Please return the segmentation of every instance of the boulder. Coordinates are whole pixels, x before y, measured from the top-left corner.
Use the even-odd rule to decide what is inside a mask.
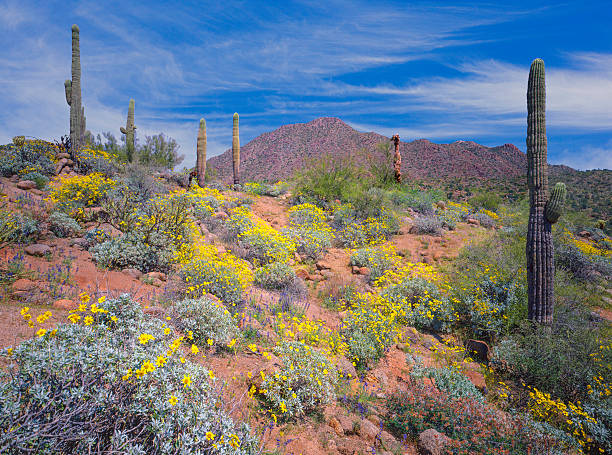
[[[468,218],[466,221],[468,224],[478,226],[480,225],[480,221],[476,219],[472,218]]]
[[[446,446],[449,444],[450,440],[447,436],[433,429],[429,429],[420,433],[419,436],[417,446],[420,455],[444,455]]]
[[[345,377],[356,378],[357,374],[355,367],[350,360],[343,356],[338,356],[336,360],[336,366],[342,373]]]
[[[158,279],[162,281],[167,281],[167,277],[166,274],[163,273],[158,271],[153,271],[148,273],[147,272],[146,276],[151,279]]]
[[[309,274],[307,270],[303,269],[298,269],[296,272],[296,276],[301,279],[306,280],[309,278]]]
[[[78,308],[78,306],[73,300],[67,299],[58,299],[60,300],[56,300],[53,304],[53,308],[63,310],[72,310]]]
[[[381,430],[381,428],[370,421],[366,419],[362,419],[357,426],[357,434],[364,439],[371,442],[375,441]]]
[[[321,260],[316,263],[316,268],[319,270],[330,270],[332,267],[327,261]]]
[[[13,292],[29,292],[34,290],[38,288],[37,284],[35,282],[28,279],[23,278],[17,280],[13,283],[11,288]]]
[[[370,275],[370,269],[367,267],[360,267],[359,270],[359,274],[362,275],[366,276]]]
[[[579,236],[583,238],[589,238],[591,237],[591,233],[588,231],[584,230],[580,232],[579,231],[578,236]]]
[[[329,421],[329,425],[339,437],[344,435],[344,431],[339,421],[336,417],[331,417]]]
[[[487,343],[483,341],[472,339],[468,339],[465,343],[465,347],[470,356],[472,356],[481,362],[488,362],[490,358],[490,349]]]
[[[16,187],[23,190],[28,190],[35,189],[37,185],[35,184],[37,183],[31,180],[24,180],[17,182]]]
[[[25,251],[29,255],[41,257],[47,254],[51,254],[52,250],[48,245],[42,244],[34,244],[26,246]]]
[[[70,159],[70,155],[68,153],[62,152],[57,155],[57,158],[61,160],[62,159]]]

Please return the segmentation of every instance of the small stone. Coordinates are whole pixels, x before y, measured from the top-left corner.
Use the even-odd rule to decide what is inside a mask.
[[[578,236],[579,236],[583,238],[589,238],[591,237],[591,233],[588,231],[584,230],[580,232],[579,231]]]
[[[323,269],[325,270],[321,270],[320,273],[323,277],[323,278],[328,279],[332,277],[333,276],[333,272],[330,270]]]
[[[473,225],[479,226],[480,225],[480,221],[476,219],[472,218],[469,218],[466,220],[468,224]]]
[[[360,267],[359,270],[359,274],[362,275],[366,276],[370,275],[370,269],[367,267]]]
[[[36,195],[40,196],[44,193],[42,191],[36,188],[34,188],[30,190],[30,192]]]
[[[48,245],[42,244],[32,244],[34,245],[29,245],[25,248],[25,252],[30,255],[35,256],[41,257],[47,254],[51,254],[52,250]]]
[[[35,189],[36,187],[36,182],[29,180],[22,180],[17,183],[17,188],[24,190],[28,190]]]
[[[57,309],[66,310],[72,310],[77,308],[78,306],[73,300],[67,299],[58,299],[60,300],[56,300],[53,304],[53,308]]]
[[[69,159],[70,157],[71,156],[67,153],[63,152],[57,155],[57,158],[62,159]]]
[[[158,279],[162,281],[166,281],[167,279],[166,273],[165,275],[164,273],[157,271],[153,271],[146,274],[148,278],[153,279]]]
[[[340,423],[336,417],[331,417],[329,421],[329,425],[335,432],[338,436],[342,436],[344,435],[344,431]]]
[[[450,440],[447,436],[433,429],[429,429],[420,433],[417,446],[420,455],[443,455],[445,452],[445,447],[449,444]]]
[[[122,273],[126,274],[130,276],[135,279],[139,279],[143,274],[140,270],[133,268],[126,268],[122,270]]]

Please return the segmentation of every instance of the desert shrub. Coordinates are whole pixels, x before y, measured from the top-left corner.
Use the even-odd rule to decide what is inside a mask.
[[[177,191],[167,194],[159,195],[141,204],[136,201],[134,193],[126,189],[119,193],[123,204],[111,201],[105,202],[104,206],[112,223],[122,230],[125,234],[96,246],[92,251],[95,260],[104,266],[114,268],[133,267],[145,272],[153,270],[168,271],[173,258],[173,252],[189,241],[191,237],[191,223],[189,217],[191,205],[187,195],[184,191]]]
[[[118,166],[117,165],[119,161],[118,155],[111,150],[105,150],[101,148],[88,146],[74,151],[73,156],[76,162],[78,171],[85,174],[96,173],[109,178],[116,174],[118,170]]]
[[[302,204],[292,207],[289,211],[290,227],[283,232],[295,243],[297,252],[311,259],[317,259],[321,257],[327,249],[331,247],[334,236],[332,229],[327,223],[325,213],[318,207],[312,204]]]
[[[495,218],[493,217],[489,214],[481,212],[475,213],[472,217],[478,221],[479,221],[480,225],[486,228],[492,228],[496,226],[497,224]]]
[[[484,403],[485,401],[482,395],[469,379],[455,368],[449,367],[423,367],[420,365],[413,365],[410,374],[413,378],[428,378],[432,380],[437,389],[451,398],[456,399],[466,398],[474,400],[480,403]]]
[[[156,177],[152,174],[151,169],[141,165],[132,163],[125,166],[125,169],[121,177],[118,181],[119,185],[123,186],[136,196],[139,202],[144,202],[160,194],[167,192],[167,188],[160,178]]]
[[[395,265],[395,257],[390,251],[376,247],[366,247],[356,250],[351,256],[350,261],[350,265],[361,267],[367,267],[370,271],[369,280],[372,281],[376,280],[382,276],[386,271]]]
[[[449,298],[436,284],[418,276],[412,277],[408,276],[395,284],[384,286],[380,292],[382,298],[398,311],[398,316],[403,323],[420,328],[425,329],[444,332],[449,330],[456,318],[454,306]]]
[[[245,206],[236,208],[231,211],[231,216],[228,221],[228,225],[232,233],[236,235],[240,244],[244,246],[248,251],[248,256],[263,264],[274,262],[286,262],[293,257],[296,250],[296,244],[289,238],[273,228],[263,221],[254,217]]]
[[[402,208],[411,208],[419,213],[423,215],[434,215],[434,204],[445,197],[441,192],[433,190],[426,190],[412,189],[405,192],[393,192],[390,196],[393,203]]]
[[[588,283],[597,281],[601,274],[609,279],[612,278],[612,257],[607,257],[585,253],[583,249],[574,244],[562,242],[555,242],[555,266],[569,271],[579,281]]]
[[[500,196],[497,194],[489,191],[489,192],[480,193],[476,195],[469,199],[469,204],[477,211],[481,209],[492,211],[497,211],[502,201]]]
[[[233,318],[228,310],[221,304],[207,297],[202,297],[197,299],[185,299],[174,304],[173,309],[176,315],[174,319],[175,324],[178,328],[186,333],[191,331],[193,335],[193,339],[194,343],[204,346],[209,344],[208,340],[212,340],[214,344],[219,347],[224,347],[234,339],[239,338],[240,332]]]
[[[398,338],[398,327],[397,312],[392,310],[390,312],[384,302],[375,294],[364,294],[354,293],[348,303],[349,307],[340,329],[347,344],[350,357],[359,367],[363,368],[376,362],[383,356],[387,348],[393,344]]]
[[[27,215],[19,213],[15,214],[5,209],[0,207],[0,245],[11,243],[27,243],[33,240],[36,236],[38,232],[38,223]]]
[[[44,454],[67,453],[90,453],[169,454],[174,453],[253,454],[257,451],[247,425],[233,422],[223,401],[220,387],[205,368],[190,361],[183,363],[173,354],[182,342],[165,333],[163,321],[144,316],[140,304],[124,296],[91,307],[91,311],[71,315],[74,324],[61,324],[54,331],[39,332],[39,336],[16,346],[8,358],[10,375],[3,369],[0,384],[0,452],[10,454],[29,452]]]
[[[446,201],[443,206],[439,205],[436,206],[435,214],[442,224],[442,227],[450,230],[454,230],[458,222],[463,221],[469,217],[470,209],[467,205],[450,201]]]
[[[254,276],[254,283],[266,289],[282,289],[292,285],[296,278],[295,271],[286,263],[275,262],[275,263],[266,264],[255,271]]]
[[[413,232],[417,234],[424,234],[429,235],[438,236],[442,235],[442,222],[437,217],[433,216],[417,216],[413,221]]]
[[[48,176],[44,175],[37,171],[31,171],[20,175],[20,180],[29,180],[35,182],[38,189],[42,190],[46,187],[50,180]]]
[[[337,380],[337,374],[334,366],[325,356],[306,344],[299,342],[285,341],[274,348],[274,353],[279,356],[282,363],[281,369],[277,373],[266,376],[260,387],[267,403],[283,420],[304,415],[317,410],[334,399]]]
[[[337,242],[344,247],[357,248],[382,243],[387,240],[390,236],[397,232],[399,226],[396,216],[390,211],[385,209],[379,217],[362,220],[358,220],[345,225],[337,234]]]
[[[253,274],[249,266],[248,262],[229,253],[219,253],[215,245],[197,244],[182,246],[176,254],[176,260],[180,265],[182,274],[187,284],[186,294],[196,299],[206,293],[211,293],[230,306],[231,311],[235,310],[236,305],[242,302],[242,292],[253,283]]]
[[[453,439],[446,450],[454,454],[504,454],[521,455],[527,453],[542,455],[565,454],[568,445],[576,446],[567,438],[548,427],[544,427],[523,416],[506,414],[473,398],[466,396],[459,398],[449,397],[447,392],[426,386],[418,380],[410,384],[409,390],[392,396],[387,401],[388,413],[386,417],[386,426],[399,438],[411,437],[415,438],[423,431],[432,428]]]
[[[108,240],[110,240],[110,236],[107,232],[100,228],[92,228],[87,230],[83,236],[84,244],[83,246],[89,249],[95,245],[100,244]]]
[[[115,186],[115,181],[109,179],[98,173],[99,174],[77,175],[73,177],[58,177],[53,184],[53,188],[50,193],[50,200],[55,204],[57,209],[63,211],[70,213],[82,208],[95,206],[99,203],[104,194]]]
[[[27,140],[23,146],[17,146],[13,144],[4,145],[0,147],[0,175],[6,176],[17,175],[24,175],[35,172],[47,176],[53,176],[55,169],[52,159],[54,159],[58,151],[58,146],[49,142],[38,140]]]
[[[359,284],[355,278],[346,279],[342,274],[334,274],[331,278],[324,281],[323,283],[323,287],[319,293],[319,297],[321,297],[325,306],[332,309],[339,309],[344,308],[354,293],[358,291]]]
[[[168,169],[172,169],[183,161],[184,157],[178,153],[179,146],[175,139],[164,135],[162,132],[157,135],[149,136],[145,136],[145,140],[143,145],[137,145],[135,153],[135,159],[140,163],[147,166],[156,166]]]
[[[244,191],[253,194],[263,196],[268,196],[277,197],[284,194],[288,191],[289,187],[287,183],[282,181],[280,181],[274,184],[263,183],[253,182],[246,183],[244,186]]]
[[[105,241],[93,246],[90,250],[95,261],[100,265],[104,267],[114,269],[135,268],[145,273],[153,271],[169,272],[173,258],[173,253],[172,249],[164,244],[164,240],[156,241],[155,236],[152,236],[153,243],[146,243],[144,240],[133,233],[129,233]]]
[[[78,234],[82,231],[81,227],[78,222],[65,213],[56,211],[50,214],[48,218],[49,228],[57,237],[68,237],[73,236]]]

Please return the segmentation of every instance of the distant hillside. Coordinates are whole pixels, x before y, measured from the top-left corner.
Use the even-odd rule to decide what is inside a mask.
[[[401,143],[402,169],[406,177],[437,184],[448,189],[459,188],[481,188],[494,190],[515,199],[525,194],[527,190],[524,178],[526,171],[526,155],[512,144],[488,147],[469,141],[458,141],[448,144],[437,144],[424,139]],[[306,123],[285,125],[272,132],[264,133],[241,147],[241,181],[275,181],[288,178],[317,157],[328,156],[357,155],[362,149],[372,153],[380,142],[389,142],[389,138],[374,132],[361,133],[337,118],[325,117]],[[587,210],[595,218],[609,219],[612,214],[612,170],[578,171],[566,166],[550,165],[550,184],[560,181],[567,183],[569,205],[575,210]],[[220,155],[209,159],[208,163],[223,181],[230,181],[232,174],[232,160],[231,149]]]
[[[308,123],[285,125],[274,131],[263,134],[241,147],[241,177],[243,181],[284,179],[289,177],[311,160],[320,156],[354,154],[362,150],[373,151],[379,142],[389,142],[389,138],[373,132],[363,133],[357,131],[339,119],[327,117],[317,119]],[[459,177],[497,178],[519,175],[524,172],[526,164],[525,155],[511,144],[495,147],[486,147],[473,142],[459,141],[449,144],[436,144],[424,139],[411,142],[401,142],[400,147],[402,155],[402,169],[407,176],[415,178],[436,178]],[[232,161],[231,149],[220,155],[207,160],[223,180],[230,180],[232,172]]]

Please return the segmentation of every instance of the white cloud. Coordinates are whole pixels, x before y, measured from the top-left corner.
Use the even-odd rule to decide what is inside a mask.
[[[580,170],[597,169],[605,169],[612,170],[612,140],[602,147],[588,146],[582,147],[580,150],[574,151],[568,149],[562,150],[552,162],[555,164],[563,164]]]

